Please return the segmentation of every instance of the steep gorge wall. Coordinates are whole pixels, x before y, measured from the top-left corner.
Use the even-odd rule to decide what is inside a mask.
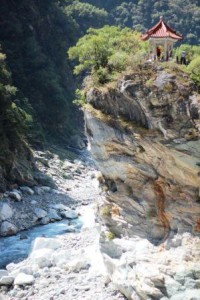
[[[187,75],[177,70],[168,70],[160,67],[146,65],[142,69],[125,76],[117,82],[116,88],[93,89],[88,92],[87,99],[88,103],[85,110],[86,128],[90,141],[92,153],[99,169],[103,175],[101,179],[103,189],[105,193],[105,201],[99,205],[99,218],[103,227],[100,242],[102,252],[111,278],[114,282],[129,299],[160,299],[165,296],[172,297],[169,284],[179,272],[179,267],[200,268],[198,261],[199,254],[200,218],[200,200],[199,196],[200,178],[200,155],[199,128],[200,96],[195,93],[193,85],[188,79]],[[181,249],[186,256],[190,248],[192,257],[190,263],[183,257],[176,257],[175,252],[181,250],[172,248],[182,246],[182,240],[184,245]],[[152,276],[152,270],[157,270],[157,275],[163,277],[163,282],[160,286],[148,281]],[[138,269],[143,268],[147,264],[140,277],[140,286],[137,280]],[[177,294],[185,291],[184,286],[176,289]],[[163,263],[164,257],[168,257],[172,264]],[[178,236],[181,242],[175,246]],[[167,266],[171,270],[171,274],[166,270]],[[192,251],[188,244],[193,243]],[[154,265],[157,259],[158,264]]]

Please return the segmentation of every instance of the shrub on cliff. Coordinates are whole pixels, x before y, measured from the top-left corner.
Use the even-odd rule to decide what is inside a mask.
[[[200,56],[197,57],[193,60],[191,62],[188,66],[187,68],[190,74],[191,79],[197,84],[200,89]]]
[[[108,82],[112,79],[116,72],[120,72],[126,69],[129,64],[130,66],[130,58],[140,53],[141,57],[146,50],[146,44],[140,41],[140,33],[127,28],[121,29],[119,27],[111,26],[105,26],[100,29],[89,29],[86,35],[79,40],[76,46],[70,48],[68,52],[69,58],[78,62],[74,69],[74,74],[79,74],[84,71],[89,72],[93,75],[93,79],[97,77],[101,84]]]

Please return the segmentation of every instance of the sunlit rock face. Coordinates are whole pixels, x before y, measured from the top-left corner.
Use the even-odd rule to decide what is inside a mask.
[[[110,277],[126,296],[131,299],[160,299],[165,296],[171,299],[175,294],[171,291],[167,291],[169,283],[179,271],[180,261],[183,261],[182,268],[186,265],[191,267],[200,268],[197,257],[200,257],[199,239],[200,233],[200,197],[199,193],[200,181],[200,143],[198,139],[199,130],[200,96],[194,92],[194,88],[185,74],[176,70],[166,71],[161,68],[157,69],[147,65],[133,74],[127,75],[118,81],[115,88],[93,89],[88,92],[87,98],[88,104],[85,111],[86,127],[93,156],[99,169],[103,175],[100,179],[102,187],[106,194],[105,201],[99,205],[99,218],[103,226],[100,242]],[[135,287],[131,282],[136,281],[137,266],[146,260],[146,269],[154,268],[157,258],[164,268],[157,267],[158,274],[164,276],[162,283],[146,283],[147,287]],[[176,293],[178,294],[185,291],[185,276],[183,283],[177,284]],[[126,260],[125,274],[131,278],[127,284],[128,277],[118,276],[122,271]],[[126,240],[131,241],[131,249],[123,249]],[[172,261],[173,276],[167,269]],[[142,243],[140,256],[137,248],[138,243]],[[164,262],[164,257],[169,257],[168,263]],[[192,249],[183,245],[193,244]],[[196,284],[190,286],[191,289],[196,289]],[[177,248],[181,248],[181,257]],[[171,251],[176,247],[177,252]],[[187,254],[191,258],[186,260]],[[181,241],[176,243],[173,239]],[[121,242],[116,244],[119,238]],[[116,268],[116,257],[118,262]],[[190,255],[186,252],[190,250]]]

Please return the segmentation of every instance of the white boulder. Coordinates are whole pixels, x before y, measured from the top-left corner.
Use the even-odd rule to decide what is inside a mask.
[[[52,265],[51,260],[51,256],[54,250],[50,249],[43,248],[43,249],[33,251],[30,255],[29,258],[30,263],[35,266],[35,269],[41,269],[46,267],[50,267]]]
[[[51,260],[53,265],[58,267],[62,267],[64,265],[68,262],[70,261],[71,257],[71,252],[64,250],[57,250],[59,251],[55,251],[52,255],[52,256]]]
[[[10,276],[4,276],[0,278],[0,286],[3,285],[7,285],[5,286],[9,285],[8,286],[13,284],[14,280],[14,277]]]
[[[14,282],[15,285],[29,285],[33,284],[35,280],[33,276],[32,275],[28,275],[23,273],[19,273],[15,279]]]
[[[62,244],[58,239],[54,238],[48,238],[38,237],[40,238],[36,238],[33,244],[32,252],[33,252],[37,250],[44,249],[44,248],[49,249],[55,250],[61,247],[62,245]]]

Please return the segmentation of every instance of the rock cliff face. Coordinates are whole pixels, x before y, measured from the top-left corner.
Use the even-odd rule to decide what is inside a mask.
[[[85,114],[86,128],[90,141],[92,153],[99,169],[103,175],[100,180],[106,196],[104,203],[100,203],[98,211],[99,218],[103,226],[101,235],[100,244],[109,275],[118,288],[130,299],[160,299],[164,297],[171,299],[188,299],[194,295],[200,300],[200,265],[198,261],[200,254],[200,197],[199,193],[200,179],[200,143],[198,139],[199,130],[200,96],[194,92],[194,88],[187,75],[175,69],[171,70],[158,66],[151,66],[147,65],[118,81],[116,88],[93,89],[88,92]]]

